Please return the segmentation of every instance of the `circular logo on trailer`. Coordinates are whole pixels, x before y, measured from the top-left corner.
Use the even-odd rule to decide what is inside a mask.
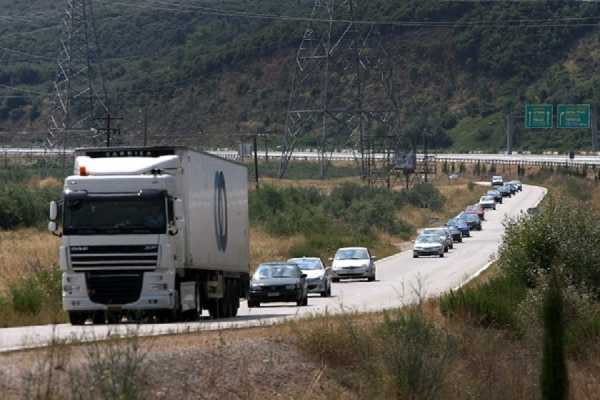
[[[215,175],[215,191],[214,212],[215,230],[217,245],[217,247],[220,251],[225,252],[227,246],[228,226],[227,197],[225,179],[224,175],[222,171],[218,171]]]

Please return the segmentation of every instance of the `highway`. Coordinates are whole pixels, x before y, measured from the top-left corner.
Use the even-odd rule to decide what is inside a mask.
[[[567,154],[509,154],[441,153],[431,153],[432,157],[439,161],[474,163],[478,161],[490,163],[536,165],[548,164],[570,166],[585,165],[592,166],[600,166],[600,155],[575,155],[574,159],[570,159]],[[61,157],[63,153],[70,157],[75,149],[55,149],[33,148],[0,148],[0,158],[44,158]],[[344,150],[327,154],[329,159],[336,161],[351,161],[360,158],[360,153],[349,150]],[[315,151],[299,150],[292,153],[291,160],[317,161],[319,157],[319,153]],[[238,151],[225,149],[214,149],[207,152],[226,158],[238,160],[240,156]],[[280,159],[282,155],[280,151],[267,151],[262,150],[257,152],[258,159]],[[382,159],[388,156],[384,154],[374,154],[373,158]],[[416,155],[419,160],[423,159],[423,154]],[[250,159],[251,155],[249,153],[246,159]]]
[[[503,221],[516,216],[539,203],[546,193],[546,188],[524,185],[522,191],[498,206],[497,211],[487,211],[482,232],[473,232],[473,236],[458,244],[444,258],[432,257],[414,259],[410,250],[376,261],[377,277],[376,282],[352,281],[334,283],[331,298],[311,296],[307,307],[297,307],[289,303],[267,305],[249,310],[243,301],[238,318],[218,321],[206,319],[199,322],[171,324],[123,324],[74,327],[68,324],[22,327],[0,329],[0,352],[44,346],[54,340],[66,341],[75,340],[99,340],[116,335],[138,334],[148,336],[164,334],[258,326],[281,322],[288,318],[298,318],[308,315],[349,311],[376,311],[400,306],[415,301],[418,293],[422,296],[435,296],[461,285],[485,269],[496,253],[504,232]]]

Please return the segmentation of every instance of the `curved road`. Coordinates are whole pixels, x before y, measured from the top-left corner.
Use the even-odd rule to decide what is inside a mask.
[[[192,323],[135,325],[127,324],[75,327],[68,324],[36,326],[0,329],[0,351],[7,351],[44,346],[54,339],[63,341],[74,340],[98,340],[110,336],[135,333],[149,336],[153,335],[257,326],[276,323],[288,318],[328,312],[335,313],[345,311],[373,311],[400,306],[415,301],[418,293],[422,296],[434,296],[461,285],[478,274],[490,264],[501,242],[504,230],[503,222],[507,218],[515,217],[529,208],[534,207],[543,199],[547,189],[535,186],[524,185],[522,191],[498,206],[496,211],[487,211],[482,231],[473,233],[471,237],[458,244],[444,258],[430,257],[414,259],[410,250],[402,252],[377,262],[377,282],[355,281],[341,282],[333,285],[332,298],[310,297],[308,306],[298,308],[287,303],[262,306],[249,310],[243,302],[236,319],[216,321],[208,320]]]

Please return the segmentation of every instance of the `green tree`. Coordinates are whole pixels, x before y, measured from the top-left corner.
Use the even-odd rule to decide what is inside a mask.
[[[569,386],[568,373],[565,352],[565,326],[563,300],[560,284],[557,272],[553,271],[551,281],[545,295],[543,309],[544,331],[543,357],[541,379],[542,399],[547,400],[563,400],[568,398]]]

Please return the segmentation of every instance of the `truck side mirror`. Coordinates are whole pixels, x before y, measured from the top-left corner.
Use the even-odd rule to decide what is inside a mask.
[[[58,217],[58,205],[56,201],[51,201],[49,205],[49,220],[52,221],[56,221]]]

